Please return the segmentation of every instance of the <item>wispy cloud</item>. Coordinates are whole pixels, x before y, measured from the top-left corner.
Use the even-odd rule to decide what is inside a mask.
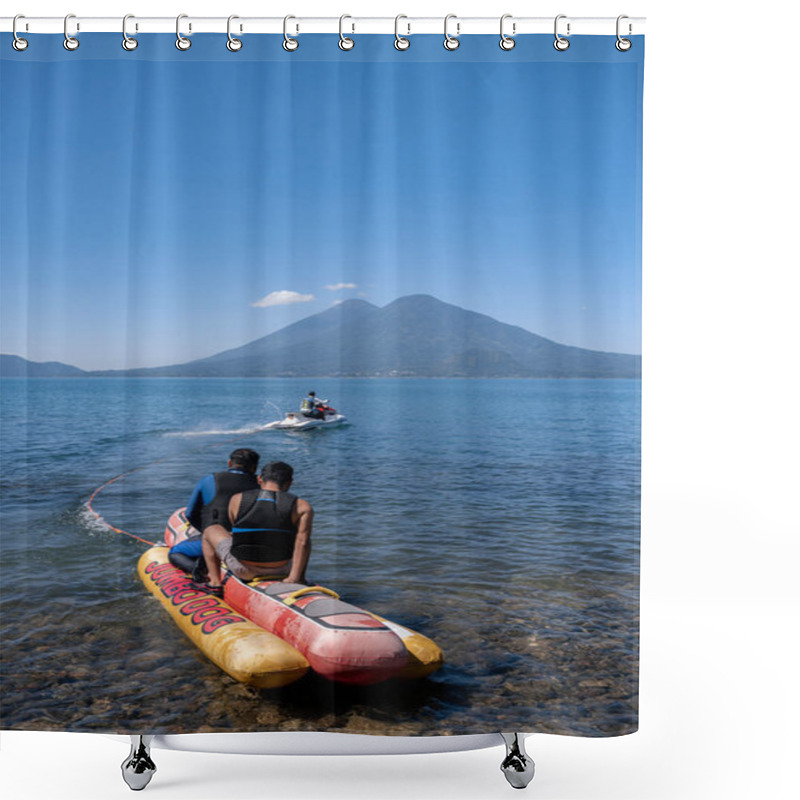
[[[331,291],[336,291],[346,289],[353,289],[358,288],[357,284],[353,283],[337,283],[339,284],[326,285],[325,288]]]
[[[314,295],[310,294],[301,294],[293,291],[283,290],[272,292],[259,300],[251,304],[254,307],[258,307],[263,308],[275,306],[288,305],[296,303],[309,302],[315,300]]]

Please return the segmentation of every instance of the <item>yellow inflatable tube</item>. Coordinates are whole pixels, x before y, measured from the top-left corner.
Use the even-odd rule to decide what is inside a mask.
[[[167,547],[153,547],[142,555],[138,563],[138,574],[147,588],[160,602],[183,632],[206,656],[237,681],[261,688],[274,688],[290,684],[303,676],[309,668],[308,662],[295,648],[237,613],[221,599],[196,590],[188,575],[169,564]]]
[[[432,640],[415,631],[374,614],[370,615],[382,622],[400,638],[408,653],[408,660],[406,666],[394,677],[409,679],[423,678],[440,668],[444,662],[444,654],[440,647]]]

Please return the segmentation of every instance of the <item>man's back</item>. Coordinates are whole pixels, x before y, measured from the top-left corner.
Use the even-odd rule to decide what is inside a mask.
[[[227,511],[230,498],[236,494],[258,488],[258,481],[253,473],[235,468],[226,471],[210,474],[201,479],[198,483],[187,506],[186,516],[190,523],[201,532],[211,525],[219,524],[229,530],[231,526]]]
[[[295,508],[299,498],[288,492],[263,489],[256,491],[248,491],[241,495],[238,509],[232,517],[233,544],[231,552],[240,560],[261,563],[287,561],[292,558],[297,532]]]

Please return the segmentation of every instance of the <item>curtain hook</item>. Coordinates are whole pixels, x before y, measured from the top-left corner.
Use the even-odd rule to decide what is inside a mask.
[[[460,25],[457,22],[456,36],[451,36],[448,31],[448,24],[450,19],[457,19],[457,14],[449,14],[445,17],[444,24],[444,36],[445,34],[444,45],[445,49],[452,51],[456,50],[460,46],[460,42],[457,37]]]
[[[180,29],[180,23],[183,18],[188,18],[188,14],[179,14],[176,20],[176,48],[182,51],[188,50],[191,47],[192,43],[189,38],[182,36]]]
[[[569,40],[559,35],[558,27],[559,27],[559,19],[567,19],[567,15],[562,14],[555,16],[554,29],[555,36],[554,47],[559,51],[564,51],[568,49],[570,45]],[[567,35],[570,35],[570,24],[568,21],[567,26]]]
[[[19,14],[13,17],[12,30],[13,35],[12,46],[17,51],[23,51],[28,48],[29,43],[26,39],[19,37],[17,33],[17,20],[27,18],[23,15]]]
[[[406,51],[410,46],[410,39],[399,35],[399,23],[400,19],[407,19],[406,15],[402,14],[395,17],[395,39],[394,46],[399,51]],[[408,31],[408,35],[410,35],[410,24],[407,23]]]
[[[66,14],[64,21],[64,38],[63,47],[69,51],[73,51],[77,49],[80,43],[78,39],[69,35],[68,28],[69,19],[76,18],[76,14]]]
[[[241,39],[232,36],[231,29],[231,21],[240,18],[236,15],[232,15],[228,17],[227,26],[227,34],[228,40],[226,44],[227,49],[232,52],[236,52],[242,49],[243,43]]]
[[[504,14],[500,20],[500,40],[499,44],[500,48],[506,51],[512,50],[515,46],[516,42],[513,36],[507,36],[504,32],[504,24],[506,19],[512,19],[512,14]],[[515,23],[512,27],[512,30],[515,34]]]
[[[293,15],[288,15],[284,18],[283,31],[284,40],[282,45],[285,50],[289,52],[295,51],[299,46],[299,40],[288,35],[287,29],[288,21],[291,19],[297,19]]]
[[[632,43],[630,39],[621,37],[620,32],[620,24],[622,19],[629,19],[628,15],[621,15],[617,18],[616,27],[616,32],[617,40],[615,44],[616,48],[621,52],[625,52],[631,49]],[[632,31],[632,26],[629,22],[629,36]]]
[[[355,43],[353,39],[348,37],[345,37],[343,33],[343,23],[345,19],[352,19],[351,15],[345,14],[340,17],[339,24],[339,46],[344,52],[353,49]],[[354,24],[353,29],[354,31]]]
[[[127,51],[134,51],[138,46],[138,39],[127,36],[127,20],[136,18],[132,14],[128,14],[123,17],[122,26],[122,35],[123,33],[122,47]]]

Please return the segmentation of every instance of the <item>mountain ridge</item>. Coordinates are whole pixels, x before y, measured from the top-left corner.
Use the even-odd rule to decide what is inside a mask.
[[[382,307],[357,299],[350,299],[241,346],[193,361],[161,367],[91,373],[97,375],[123,375],[145,377],[527,377],[558,377],[639,378],[641,373],[641,356],[596,351],[564,345],[485,315],[454,306],[429,295],[403,296]]]
[[[80,368],[57,361],[41,362],[35,362],[13,354],[0,354],[0,377],[10,378],[15,377],[82,377],[90,374]]]
[[[556,378],[641,378],[641,357],[563,345],[517,326],[444,302],[430,295],[417,294],[399,297],[381,308],[363,299],[349,299],[243,345],[180,364],[122,370],[87,371],[59,362],[31,362],[17,355],[0,356],[0,377],[96,377],[119,376],[142,377],[393,377]]]

